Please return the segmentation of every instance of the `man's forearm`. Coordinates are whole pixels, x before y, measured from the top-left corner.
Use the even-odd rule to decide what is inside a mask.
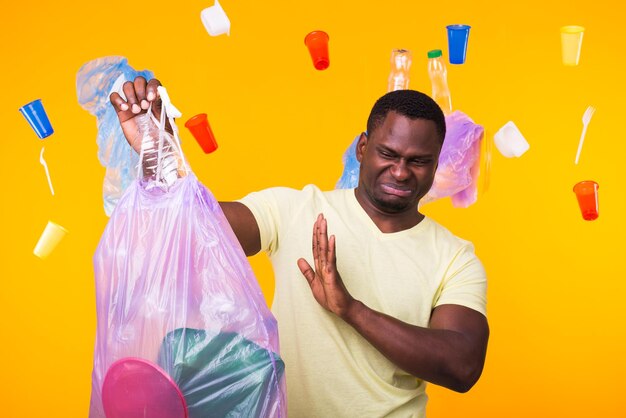
[[[397,319],[371,309],[359,301],[355,301],[349,311],[342,318],[354,328],[379,351],[392,362],[405,371],[419,378],[459,392],[465,392],[471,388],[480,376],[484,362],[485,352],[469,337],[460,332],[449,329],[438,329],[419,327],[405,323]]]

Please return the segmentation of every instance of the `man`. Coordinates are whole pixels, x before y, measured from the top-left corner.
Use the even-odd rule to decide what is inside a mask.
[[[278,321],[282,357],[286,363],[289,417],[424,417],[426,403],[425,382],[431,382],[462,393],[468,391],[480,377],[484,363],[489,332],[485,311],[486,279],[484,269],[474,253],[472,244],[457,237],[418,211],[418,203],[432,185],[445,132],[445,120],[442,112],[432,99],[416,91],[404,90],[388,93],[376,102],[368,119],[367,132],[361,135],[356,152],[361,165],[358,188],[323,192],[311,184],[300,191],[284,188],[274,188],[250,194],[238,202],[222,202],[221,206],[247,256],[268,250],[276,275],[276,291],[272,309]],[[125,135],[137,151],[135,116],[145,110],[153,100],[158,107],[157,80],[136,79],[124,85],[125,101],[116,92],[111,96]]]

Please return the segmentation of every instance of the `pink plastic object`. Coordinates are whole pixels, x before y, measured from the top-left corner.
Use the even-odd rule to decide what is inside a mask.
[[[187,406],[184,397],[175,382],[157,365],[140,358],[128,357],[117,361],[111,365],[105,377],[102,389],[102,398],[104,410],[107,418],[188,418]]]
[[[479,175],[481,142],[484,135],[484,128],[476,124],[466,114],[456,111],[446,117],[447,130],[445,140],[440,154],[438,167],[432,188],[419,204],[427,203],[445,197],[449,196],[454,207],[468,207],[477,200],[477,180]]]

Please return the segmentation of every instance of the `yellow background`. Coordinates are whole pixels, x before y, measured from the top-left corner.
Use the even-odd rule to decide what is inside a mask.
[[[429,417],[624,417],[626,330],[624,323],[626,214],[624,112],[626,53],[623,18],[616,1],[516,1],[376,2],[321,0],[316,2],[224,0],[222,4],[232,22],[231,36],[209,37],[198,16],[211,3],[198,1],[164,2],[73,2],[61,0],[44,2],[11,2],[2,5],[0,81],[1,85],[0,300],[0,415],[4,417],[82,417],[87,416],[96,318],[92,256],[106,222],[101,194],[104,171],[97,159],[95,118],[80,108],[76,100],[75,75],[82,64],[101,55],[124,55],[135,69],[152,69],[185,115],[179,124],[187,157],[198,176],[221,200],[236,199],[251,191],[277,185],[299,187],[311,182],[332,189],[342,170],[341,154],[364,125],[373,102],[386,91],[390,52],[394,47],[413,50],[410,87],[430,93],[426,51],[447,46],[445,26],[452,23],[472,24],[466,65],[447,67],[454,105],[486,128],[488,141],[500,126],[512,119],[528,140],[532,148],[520,159],[506,159],[494,149],[490,186],[469,209],[453,208],[448,198],[425,206],[425,212],[474,244],[489,273],[489,316],[492,332],[484,374],[474,389],[464,396],[430,385]],[[561,65],[559,27],[570,24],[586,26],[580,65],[574,68]],[[207,113],[220,147],[214,154],[204,155],[181,122],[201,111]],[[571,186],[587,178],[600,183],[600,218],[593,222],[583,221]],[[56,132],[40,142],[17,109],[35,98],[42,98]],[[330,34],[331,65],[327,71],[315,71],[303,42],[304,35],[318,28]],[[49,218],[66,227],[71,232],[47,261],[33,257],[32,249]],[[590,125],[579,166],[573,163],[582,126],[580,117],[590,103],[598,109]],[[271,302],[273,278],[265,255],[251,260],[266,296]],[[56,193],[52,198],[38,156],[43,145]]]

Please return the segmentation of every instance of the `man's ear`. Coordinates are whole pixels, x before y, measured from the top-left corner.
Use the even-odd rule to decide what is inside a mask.
[[[356,157],[359,164],[362,160],[364,152],[368,142],[368,137],[367,133],[363,132],[361,134],[356,146]]]

